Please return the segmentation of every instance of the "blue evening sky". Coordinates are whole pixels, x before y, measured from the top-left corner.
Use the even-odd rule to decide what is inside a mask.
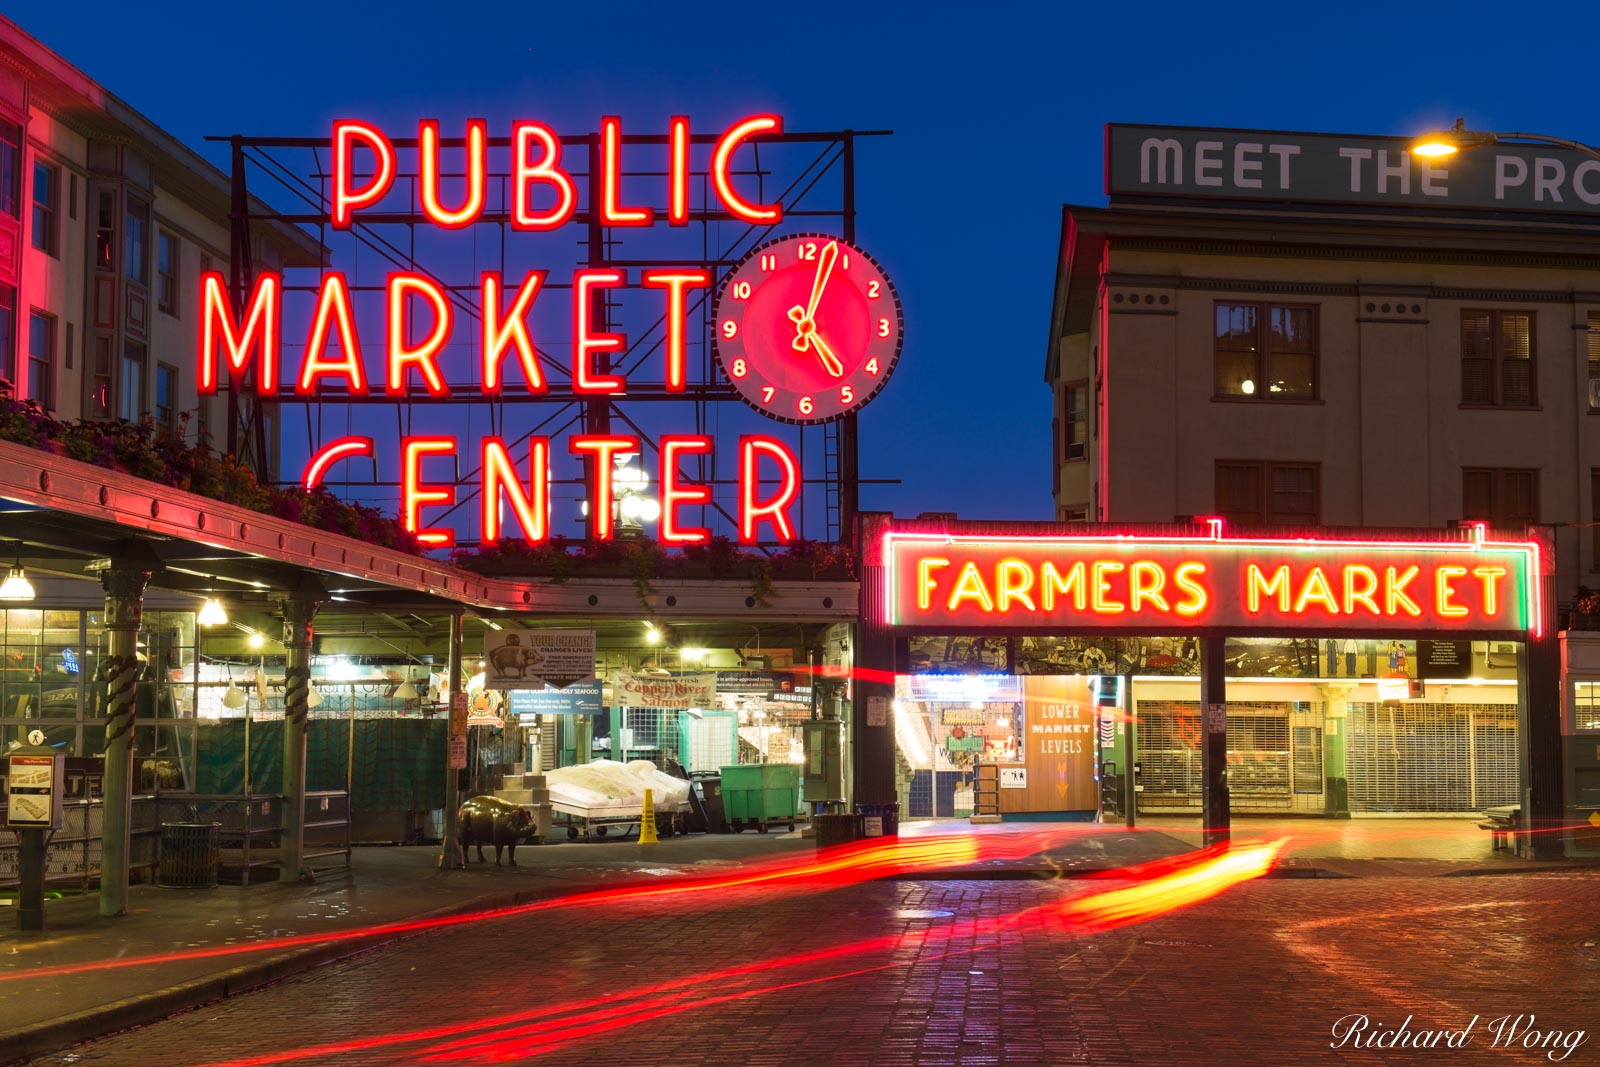
[[[201,143],[205,134],[325,135],[332,117],[372,117],[401,136],[420,116],[438,116],[447,133],[467,117],[484,116],[498,135],[512,117],[541,118],[563,132],[595,129],[600,114],[620,113],[629,131],[662,132],[669,114],[686,113],[707,133],[757,109],[782,113],[789,129],[892,128],[895,137],[863,143],[858,156],[859,240],[894,276],[907,312],[907,344],[894,380],[861,416],[863,477],[901,477],[902,486],[865,488],[863,506],[905,514],[950,509],[969,517],[1050,517],[1050,403],[1042,372],[1062,203],[1102,204],[1102,127],[1108,120],[1400,135],[1465,117],[1473,128],[1530,130],[1600,143],[1600,97],[1593,76],[1594,7],[1576,4],[1091,4],[785,3],[721,0],[700,4],[275,3],[247,4],[9,0],[5,13],[130,104],[225,167],[226,151]]]

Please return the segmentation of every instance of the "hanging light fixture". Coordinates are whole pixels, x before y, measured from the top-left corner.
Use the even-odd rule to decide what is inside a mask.
[[[416,699],[421,695],[411,680],[407,679],[394,692],[394,698],[406,701]]]
[[[320,705],[324,699],[313,683],[308,683],[308,690],[306,703],[307,709],[313,709]]]
[[[21,541],[16,544],[16,563],[8,572],[6,579],[0,585],[0,601],[13,602],[32,602],[36,595],[33,585],[27,578],[20,562]]]
[[[231,681],[224,693],[221,702],[224,707],[236,710],[245,706],[248,698],[245,692]]]
[[[203,627],[210,627],[228,624],[227,613],[217,598],[209,597],[204,602],[197,616],[197,623]]]

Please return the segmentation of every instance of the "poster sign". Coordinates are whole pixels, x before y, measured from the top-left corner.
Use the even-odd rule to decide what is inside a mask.
[[[1000,673],[976,673],[972,674],[913,674],[908,678],[910,699],[935,703],[958,703],[962,704],[1015,701],[1021,698],[1017,676]]]
[[[467,742],[465,736],[451,737],[450,746],[450,768],[456,770],[466,769],[467,763]]]
[[[611,675],[612,705],[627,708],[656,708],[671,709],[706,708],[715,706],[717,675],[711,672],[662,677],[648,676],[625,671],[616,671]]]
[[[884,727],[888,725],[891,702],[890,698],[881,696],[870,696],[867,701],[867,726],[872,727]]]
[[[768,697],[776,693],[792,693],[794,689],[794,680],[792,676],[769,672],[735,671],[717,671],[716,676],[716,692],[726,695]]]
[[[63,820],[64,757],[49,751],[36,749],[33,753],[11,753],[7,778],[7,825],[16,828],[59,828]]]
[[[1226,703],[1209,703],[1207,707],[1206,727],[1208,733],[1226,733]]]
[[[1464,679],[1473,676],[1472,665],[1473,661],[1471,642],[1459,640],[1418,640],[1417,645],[1416,675],[1423,678],[1444,679]]]
[[[1048,676],[1023,677],[1023,765],[1034,773],[1025,776],[1021,801],[1007,803],[1006,811],[1092,811],[1098,807],[1098,789],[1094,774],[1094,732],[1097,715],[1085,677]]]
[[[595,674],[595,636],[592,630],[506,628],[485,632],[484,655],[484,688],[500,690],[539,688],[546,685],[561,687],[592,678]]]
[[[1024,789],[1027,785],[1027,769],[1023,767],[1000,767],[999,772],[999,787],[1003,789]]]
[[[538,690],[511,690],[508,694],[510,711],[526,724],[535,716],[541,714],[575,715],[580,714],[597,714],[601,708],[601,688],[597,678],[562,688],[548,687]]]

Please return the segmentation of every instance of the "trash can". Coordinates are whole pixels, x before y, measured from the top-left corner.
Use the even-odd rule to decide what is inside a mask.
[[[815,832],[816,848],[821,849],[850,843],[861,839],[861,817],[855,814],[835,813],[821,813],[813,816],[812,821]]]
[[[162,887],[179,888],[215,888],[218,883],[220,823],[162,823],[157,884]]]
[[[728,827],[723,798],[722,781],[720,775],[699,776],[694,782],[700,797],[708,832],[715,833],[727,832]]]
[[[862,833],[865,838],[898,836],[898,821],[899,803],[895,802],[883,804],[856,804],[856,812],[862,819]]]

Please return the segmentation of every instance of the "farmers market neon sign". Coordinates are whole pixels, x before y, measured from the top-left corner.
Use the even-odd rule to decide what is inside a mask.
[[[1210,537],[1001,537],[891,532],[883,538],[883,558],[887,573],[884,619],[896,626],[959,626],[966,629],[1049,626],[1140,631],[1210,627],[1255,628],[1277,632],[1355,628],[1371,632],[1428,630],[1483,632],[1540,631],[1538,546],[1532,542],[1491,542],[1480,525],[1472,541],[1444,542],[1223,537],[1221,522],[1213,522]]]

